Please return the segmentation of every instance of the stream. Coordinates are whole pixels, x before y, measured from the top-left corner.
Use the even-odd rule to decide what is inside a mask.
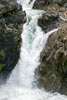
[[[46,34],[42,31],[42,29],[38,26],[37,22],[38,24],[38,18],[44,13],[46,12],[41,10],[36,10],[32,9],[33,3],[34,5],[35,0],[33,0],[29,5],[30,0],[18,0],[17,2],[21,4],[22,4],[23,10],[27,11],[26,12],[26,14],[27,22],[24,24],[21,36],[22,40],[22,42],[20,54],[20,58],[16,66],[12,72],[6,83],[6,84],[0,86],[0,100],[67,100],[67,97],[63,95],[61,95],[58,93],[49,93],[44,90],[45,89],[40,89],[36,86],[36,82],[37,78],[36,79],[35,71],[39,64],[40,64],[39,60],[40,56],[40,53],[43,49],[46,43],[49,36],[49,35],[58,30],[59,29],[54,29]]]

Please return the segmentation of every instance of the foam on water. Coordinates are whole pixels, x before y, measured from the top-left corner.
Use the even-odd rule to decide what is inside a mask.
[[[38,10],[33,10],[32,7],[35,0],[32,1],[30,5],[29,4],[30,0],[18,0],[18,2],[22,4],[23,8],[26,12],[27,18],[27,22],[24,24],[23,29],[22,36],[21,34],[22,40],[22,44],[21,48],[20,57],[19,61],[15,68],[12,72],[9,79],[8,79],[6,84],[1,86],[0,89],[0,100],[67,100],[67,97],[59,94],[57,93],[52,94],[50,93],[45,92],[45,90],[41,89],[39,89],[34,85],[35,81],[36,80],[34,76],[35,76],[35,70],[39,64],[39,59],[40,53],[45,45],[49,36],[49,35],[58,30],[59,29],[55,29],[51,31],[46,34],[42,31],[42,30],[37,24],[38,18],[43,14],[41,13],[45,13],[44,11]]]

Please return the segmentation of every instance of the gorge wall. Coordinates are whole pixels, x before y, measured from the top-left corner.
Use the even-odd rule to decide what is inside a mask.
[[[7,75],[8,74],[9,74],[17,63],[19,58],[20,53],[21,37],[22,27],[26,20],[25,16],[26,16],[25,12],[23,11],[22,10],[22,6],[15,1],[17,0],[0,0],[0,75],[3,74],[2,76],[6,77]]]
[[[46,45],[40,55],[40,64],[38,68],[39,69],[36,69],[37,74],[38,72],[38,79],[37,83],[39,87],[44,87],[47,91],[56,92],[56,91],[67,95],[67,0],[36,0],[33,7],[34,9],[38,9],[45,10],[46,12],[46,13],[42,15],[43,16],[39,18],[38,23],[41,28],[42,28],[46,35],[48,31],[50,31],[56,28],[59,28],[59,30],[50,35],[46,44]]]

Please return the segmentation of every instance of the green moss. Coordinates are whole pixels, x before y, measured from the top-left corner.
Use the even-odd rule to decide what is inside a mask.
[[[7,29],[4,29],[5,36],[6,35],[9,33]]]
[[[67,58],[63,58],[62,60],[62,64],[63,66],[67,66]]]
[[[5,64],[0,64],[0,72],[5,66]]]
[[[4,58],[5,54],[4,50],[0,50],[0,58],[1,60],[0,61]]]
[[[4,50],[0,50],[0,56],[4,55]]]
[[[19,37],[17,35],[15,38],[15,42],[16,46],[15,44],[16,50],[18,48],[19,44]]]
[[[13,14],[9,12],[8,15],[9,16],[11,16]]]

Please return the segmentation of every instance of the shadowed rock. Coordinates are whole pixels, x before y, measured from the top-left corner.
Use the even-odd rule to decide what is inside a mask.
[[[22,11],[22,6],[19,4],[14,0],[0,0],[0,74],[3,74],[4,78],[5,77],[10,73],[17,63],[19,58],[20,51],[21,41],[21,37],[22,27],[26,20],[26,16],[25,18],[26,15],[24,11]]]

